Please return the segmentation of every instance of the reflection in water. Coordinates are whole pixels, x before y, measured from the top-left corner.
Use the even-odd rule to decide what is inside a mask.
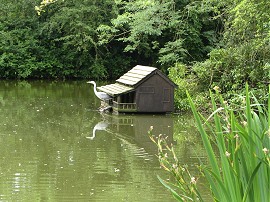
[[[167,136],[167,140],[169,144],[174,143],[173,136],[173,116],[171,115],[120,115],[102,114],[103,121],[97,123],[93,128],[92,136],[87,138],[93,140],[96,136],[96,130],[105,131],[107,135],[98,138],[99,142],[102,138],[106,139],[108,134],[115,138],[119,139],[121,142],[121,147],[123,147],[127,150],[131,151],[134,156],[142,158],[145,160],[151,160],[155,159],[155,155],[157,154],[157,150],[156,146],[150,139],[148,135],[148,131],[151,126],[153,126],[153,134],[162,134]]]
[[[96,137],[96,131],[99,130],[104,130],[102,131],[106,130],[107,126],[108,128],[108,123],[107,123],[103,121],[102,121],[98,123],[94,126],[92,133],[92,136],[90,137],[85,137],[92,140]]]
[[[191,142],[195,142],[199,147],[201,144],[193,130],[184,125],[191,118],[186,118],[178,123],[179,118],[174,116],[128,115],[113,116],[108,114],[103,116],[96,110],[100,104],[100,100],[98,100],[85,82],[61,82],[57,81],[53,82],[42,81],[22,82],[0,81],[0,201],[111,201],[125,201],[130,202],[142,201],[169,202],[175,200],[158,181],[156,175],[167,176],[159,167],[159,163],[155,155],[157,150],[148,137],[148,129],[154,125],[154,133],[158,135],[161,133],[169,136],[170,141],[177,141],[178,153],[192,156],[194,149],[190,147]],[[190,132],[189,136],[181,134],[183,130]],[[188,156],[183,159],[187,164],[191,161]],[[84,137],[89,137],[92,141]]]
[[[153,134],[159,135],[160,134],[167,136],[167,140],[169,144],[174,143],[173,136],[173,115],[144,115],[140,114],[136,115],[112,115],[106,114],[102,116],[106,116],[103,121],[96,124],[93,129],[93,137],[86,137],[92,140],[95,136],[95,130],[102,130],[107,132],[116,137],[121,137],[122,139],[131,140],[135,142],[138,147],[143,148],[147,150],[152,154],[156,153],[157,149],[155,145],[151,141],[148,135],[148,131],[152,125],[153,129]]]

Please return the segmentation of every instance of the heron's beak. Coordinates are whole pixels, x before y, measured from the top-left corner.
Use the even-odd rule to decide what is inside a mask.
[[[89,81],[86,83],[91,83],[91,81]]]

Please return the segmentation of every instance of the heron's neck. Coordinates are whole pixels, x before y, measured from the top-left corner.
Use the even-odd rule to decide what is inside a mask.
[[[94,92],[96,95],[97,92],[96,87],[96,83],[92,84],[94,85]]]

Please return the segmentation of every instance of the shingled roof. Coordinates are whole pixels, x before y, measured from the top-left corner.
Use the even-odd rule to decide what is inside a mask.
[[[125,93],[133,91],[135,89],[132,87],[130,87],[117,83],[113,84],[111,84],[99,87],[97,87],[99,90],[104,92],[114,97],[115,96]]]
[[[104,92],[114,97],[115,96],[133,91],[136,87],[138,85],[145,79],[155,72],[156,72],[166,80],[174,86],[177,87],[177,85],[175,84],[157,69],[158,68],[147,66],[137,65],[118,79],[115,81],[118,83],[106,85],[105,86],[97,87],[99,90]]]
[[[154,71],[157,69],[157,68],[146,66],[137,65],[125,74],[118,79],[116,81],[123,84],[127,85],[134,86],[137,84],[149,75]]]

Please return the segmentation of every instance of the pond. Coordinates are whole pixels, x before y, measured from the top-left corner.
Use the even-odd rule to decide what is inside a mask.
[[[137,202],[141,201],[166,202],[175,201],[171,195],[160,183],[157,178],[157,174],[166,180],[170,175],[160,168],[157,156],[157,148],[149,139],[147,132],[152,125],[154,134],[167,134],[170,142],[174,144],[180,161],[190,166],[193,171],[198,163],[197,156],[204,156],[202,143],[194,127],[193,117],[189,115],[116,115],[105,113],[101,113],[97,110],[101,103],[94,95],[92,86],[83,81],[0,81],[0,201],[108,201],[112,202],[125,201]]]

